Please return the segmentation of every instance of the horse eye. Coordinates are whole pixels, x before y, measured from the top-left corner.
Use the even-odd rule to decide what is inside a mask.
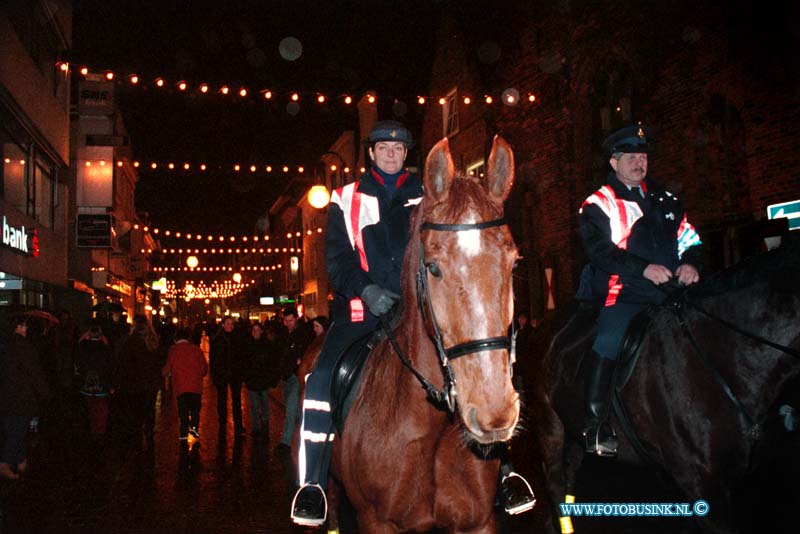
[[[431,262],[427,264],[427,268],[431,275],[432,274],[434,277],[438,278],[442,278],[442,273],[437,264],[432,262]]]

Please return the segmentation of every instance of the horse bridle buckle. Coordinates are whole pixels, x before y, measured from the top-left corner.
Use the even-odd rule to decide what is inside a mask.
[[[447,388],[445,398],[446,403],[448,408],[451,412],[455,413],[456,401],[457,403],[456,395],[457,395],[455,387],[455,382],[453,381]]]

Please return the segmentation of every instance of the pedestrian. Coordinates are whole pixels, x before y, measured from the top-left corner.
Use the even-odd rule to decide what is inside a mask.
[[[148,445],[152,445],[155,428],[155,409],[157,397],[162,383],[161,369],[164,365],[159,353],[159,340],[158,336],[144,315],[136,315],[130,334],[122,343],[120,355],[120,376],[119,381],[123,403],[129,416],[133,432],[139,440],[143,433]]]
[[[322,315],[317,315],[312,321],[312,325],[315,336],[324,336],[327,331],[329,327],[330,323],[327,317]]]
[[[518,353],[526,348],[529,339],[533,331],[528,314],[524,311],[520,311],[517,315],[515,337],[515,346]]]
[[[47,402],[49,395],[48,385],[34,345],[27,338],[28,323],[26,317],[16,317],[12,322],[13,331],[0,361],[0,419],[3,445],[0,457],[0,479],[17,480],[28,468],[25,441],[31,418],[36,415]]]
[[[247,356],[245,372],[245,383],[249,393],[251,419],[252,423],[251,434],[257,436],[263,433],[268,436],[269,430],[268,420],[269,414],[268,389],[277,385],[277,378],[274,345],[270,343],[262,325],[256,321],[251,327],[247,347]]]
[[[590,262],[581,277],[582,285],[579,291],[580,298],[591,300],[601,309],[598,320],[598,331],[588,361],[588,375],[585,382],[585,416],[583,426],[586,452],[611,457],[616,455],[618,443],[613,428],[607,421],[617,358],[624,335],[630,322],[647,304],[661,303],[666,295],[657,287],[674,278],[681,284],[688,285],[698,282],[701,256],[701,241],[694,227],[688,222],[683,206],[676,197],[646,178],[648,169],[649,129],[638,125],[624,128],[613,133],[603,142],[612,170],[608,175],[604,185],[584,201],[579,212],[579,228],[584,250]]]
[[[229,389],[231,396],[231,407],[234,425],[234,435],[238,437],[246,435],[246,430],[243,424],[242,417],[241,397],[243,361],[245,357],[244,341],[239,333],[234,331],[234,319],[230,316],[225,316],[222,320],[220,328],[211,342],[209,365],[212,380],[217,390],[217,407],[220,435],[224,437],[227,420],[227,402]]]
[[[109,417],[109,396],[114,392],[113,377],[115,367],[115,360],[114,353],[98,321],[94,321],[78,345],[75,364],[80,394],[85,397],[86,401],[90,435],[96,438],[106,435]]]
[[[162,370],[162,376],[168,381],[176,397],[180,425],[179,436],[180,441],[187,441],[189,433],[196,439],[200,438],[199,429],[202,400],[203,377],[208,373],[208,365],[204,355],[200,348],[190,340],[192,332],[187,329],[181,328],[176,331],[176,343],[170,347],[166,364]]]
[[[290,450],[296,425],[300,414],[299,393],[300,387],[297,375],[297,371],[303,356],[312,338],[305,325],[300,319],[298,311],[295,307],[287,307],[282,310],[283,322],[287,334],[282,347],[281,368],[281,382],[285,411],[284,425],[280,442],[276,448],[276,453],[283,454]]]
[[[79,336],[78,327],[70,312],[62,309],[59,313],[59,323],[55,329],[55,335],[56,343],[58,384],[61,391],[67,391],[72,387],[75,362],[74,363],[75,352]]]

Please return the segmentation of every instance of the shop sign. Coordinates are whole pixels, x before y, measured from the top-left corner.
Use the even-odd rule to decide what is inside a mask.
[[[78,214],[76,222],[76,245],[80,248],[110,248],[112,245],[112,228],[113,222],[111,214]]]
[[[6,216],[2,216],[2,244],[13,249],[18,252],[35,257],[39,256],[39,249],[38,230],[34,228],[32,231],[23,225],[15,226],[8,223]]]

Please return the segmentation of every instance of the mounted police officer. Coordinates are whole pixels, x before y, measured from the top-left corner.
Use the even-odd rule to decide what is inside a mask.
[[[332,321],[315,368],[308,378],[302,408],[301,440],[298,462],[300,487],[293,502],[292,520],[300,525],[313,526],[324,523],[327,511],[325,493],[330,452],[329,448],[334,438],[331,416],[330,387],[332,370],[340,354],[357,340],[377,329],[380,316],[388,312],[399,299],[402,262],[409,237],[409,221],[412,210],[422,199],[422,183],[419,177],[405,169],[404,162],[413,143],[411,134],[401,123],[394,121],[377,121],[371,131],[368,140],[368,151],[373,165],[360,179],[335,190],[329,206],[326,234],[326,263],[330,282],[335,292],[332,313]]]
[[[293,500],[291,518],[297,525],[320,526],[327,517],[327,500],[325,495],[331,443],[334,439],[330,398],[331,374],[340,354],[355,342],[379,328],[379,317],[390,311],[400,298],[401,269],[410,234],[410,214],[423,197],[422,182],[419,177],[404,168],[405,159],[414,144],[411,134],[405,126],[396,121],[377,121],[371,131],[367,143],[372,166],[357,182],[345,185],[333,192],[328,210],[326,237],[326,258],[328,275],[335,294],[332,312],[332,321],[315,367],[307,381],[304,400],[298,465],[300,486]],[[502,495],[509,513],[517,513],[530,509],[535,501],[529,485],[505,463],[502,469]]]
[[[590,284],[592,300],[601,308],[598,320],[598,332],[589,357],[585,387],[586,408],[583,429],[586,451],[603,456],[615,456],[618,444],[613,429],[607,419],[617,359],[623,337],[632,318],[648,304],[657,304],[664,300],[665,294],[658,286],[674,278],[681,284],[688,285],[698,282],[701,253],[701,241],[694,227],[688,222],[682,205],[678,198],[647,179],[650,129],[639,125],[624,128],[610,135],[603,143],[613,170],[603,185],[583,202],[579,214],[579,228],[584,250],[591,264],[582,274],[582,288]]]

